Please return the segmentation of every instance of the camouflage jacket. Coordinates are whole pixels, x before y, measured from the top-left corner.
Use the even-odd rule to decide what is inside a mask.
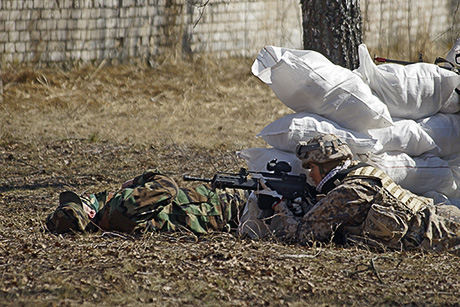
[[[319,200],[303,217],[295,217],[284,202],[274,208],[280,217],[284,226],[285,237],[289,241],[304,243],[315,241],[329,241],[335,238],[342,242],[346,239],[361,240],[376,246],[395,249],[415,249],[420,248],[439,251],[451,249],[460,244],[460,210],[456,207],[444,205],[438,206],[433,205],[432,200],[415,195],[397,185],[384,173],[373,167],[355,162],[343,173],[341,178],[333,177]]]

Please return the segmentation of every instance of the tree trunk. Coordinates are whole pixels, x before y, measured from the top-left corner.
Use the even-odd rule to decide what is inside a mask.
[[[350,69],[356,69],[359,65],[358,53],[357,48],[362,42],[362,21],[359,0],[301,0],[303,23],[303,39],[304,49],[317,51],[321,53],[334,63]]]
[[[3,101],[3,83],[2,76],[1,65],[0,67],[0,105]]]

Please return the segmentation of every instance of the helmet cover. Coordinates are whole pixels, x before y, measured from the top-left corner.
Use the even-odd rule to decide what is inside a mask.
[[[321,164],[333,161],[342,160],[347,160],[352,158],[353,154],[349,146],[333,134],[322,134],[312,138],[308,142],[302,141],[299,142],[296,147],[296,156],[302,160],[302,164],[305,165],[309,163],[314,163]]]

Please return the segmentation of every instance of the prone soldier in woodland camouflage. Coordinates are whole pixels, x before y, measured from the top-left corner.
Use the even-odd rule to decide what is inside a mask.
[[[292,204],[288,205],[274,190],[266,189],[258,193],[272,196],[269,204],[281,221],[283,237],[288,241],[304,244],[316,241],[330,241],[335,239],[341,242],[359,241],[386,248],[411,250],[418,249],[439,251],[456,250],[460,247],[460,211],[457,207],[448,205],[434,205],[432,199],[415,195],[396,184],[387,174],[372,166],[352,160],[352,153],[348,145],[332,134],[316,136],[307,142],[300,142],[296,148],[296,155],[302,162],[302,166],[311,170],[309,175],[316,185],[317,193],[317,202],[300,217],[296,216],[292,211]],[[266,196],[265,203],[259,203],[259,207],[267,209]]]
[[[170,231],[185,230],[198,234],[202,234],[212,231],[223,231],[228,230],[232,223],[236,225],[241,202],[239,196],[223,192],[218,194],[205,185],[201,185],[193,189],[185,188],[179,188],[174,180],[160,173],[150,170],[124,183],[119,191],[113,194],[105,192],[81,196],[69,191],[61,193],[59,199],[59,207],[46,218],[46,226],[49,231],[61,233],[75,231],[120,231],[132,234],[150,231]]]

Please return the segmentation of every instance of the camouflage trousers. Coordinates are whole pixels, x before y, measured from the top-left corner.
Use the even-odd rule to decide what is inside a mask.
[[[150,231],[176,231],[181,230],[190,231],[196,234],[203,234],[212,231],[225,231],[238,224],[239,212],[244,204],[242,194],[233,194],[225,192],[218,193],[203,185],[193,188],[179,188],[174,180],[162,174],[152,171],[148,171],[134,179],[132,185],[122,189],[109,198],[107,193],[92,194],[87,197],[80,197],[80,201],[97,211],[96,215],[91,221],[83,213],[77,199],[70,203],[61,203],[59,208],[46,220],[49,230],[58,232],[86,230],[90,231],[101,230],[109,231],[113,230],[130,233]],[[60,229],[55,225],[61,225]],[[68,228],[62,228],[64,224]]]

